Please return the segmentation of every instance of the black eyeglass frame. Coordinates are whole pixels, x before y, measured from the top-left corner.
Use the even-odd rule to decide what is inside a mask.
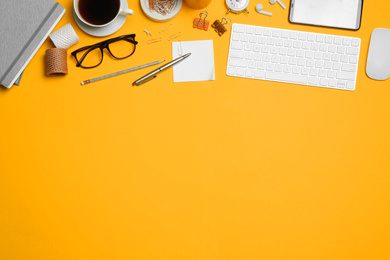
[[[94,68],[100,65],[103,61],[103,51],[105,48],[109,52],[111,56],[117,59],[124,59],[130,57],[135,52],[136,48],[136,46],[138,43],[135,39],[136,34],[126,34],[128,35],[124,35],[114,38],[110,39],[91,45],[80,48],[72,52],[71,55],[75,58],[77,62],[76,66],[88,69],[90,68]],[[116,57],[111,51],[109,47],[109,44],[115,42],[120,41],[124,40],[134,44],[134,48],[131,54],[128,55],[124,57]],[[82,63],[87,55],[92,51],[96,49],[99,48],[101,52],[101,60],[97,65],[88,67],[89,66],[83,66]],[[84,51],[87,50],[79,60],[76,54],[79,52]]]

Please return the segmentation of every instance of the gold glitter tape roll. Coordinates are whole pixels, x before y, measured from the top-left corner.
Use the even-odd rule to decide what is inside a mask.
[[[64,75],[68,74],[67,57],[67,50],[62,48],[54,48],[46,50],[45,62],[46,68],[45,70],[46,76],[55,76]]]

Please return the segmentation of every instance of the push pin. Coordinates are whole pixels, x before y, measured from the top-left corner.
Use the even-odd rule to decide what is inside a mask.
[[[217,32],[219,36],[222,36],[227,30],[225,26],[226,25],[231,24],[231,19],[229,18],[222,18],[220,22],[218,19],[210,26]]]
[[[208,15],[209,14],[205,11],[203,11],[198,15],[200,16],[199,18],[195,18],[193,22],[193,28],[196,28],[207,31],[208,30],[209,22],[206,18]],[[204,16],[203,20],[202,21],[202,16]]]
[[[148,35],[146,36],[151,36],[152,37],[151,33],[149,32],[145,29],[144,32]]]

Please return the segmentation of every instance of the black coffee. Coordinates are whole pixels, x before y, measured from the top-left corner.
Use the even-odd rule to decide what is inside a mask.
[[[102,25],[107,23],[113,20],[116,16],[120,8],[120,0],[79,0],[78,9],[79,7],[79,12],[82,18],[89,23],[96,25]]]

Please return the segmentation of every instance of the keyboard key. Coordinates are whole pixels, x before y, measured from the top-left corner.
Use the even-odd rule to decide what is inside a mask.
[[[295,66],[292,68],[292,73],[295,74],[300,74],[301,72],[301,67]]]
[[[334,44],[339,45],[343,44],[342,43],[342,38],[337,36],[338,37],[334,37]]]
[[[257,44],[254,44],[253,47],[253,51],[256,52],[260,52],[261,50],[261,46]]]
[[[262,57],[262,54],[260,53],[254,53],[254,60],[259,61],[261,61]]]
[[[265,75],[265,71],[257,70],[255,70],[254,73],[254,77],[259,78],[264,78]]]
[[[300,31],[298,38],[298,39],[302,41],[306,41],[307,39],[307,33],[301,32]]]
[[[275,66],[274,71],[277,72],[282,72],[283,70],[283,68],[284,66],[280,64],[275,64]]]
[[[325,36],[323,35],[317,35],[316,40],[318,43],[323,43],[324,41]]]
[[[246,33],[251,34],[255,33],[254,32],[254,28],[252,26],[248,26],[247,28],[246,26]]]
[[[328,48],[326,44],[320,44],[319,46],[319,50],[322,52],[327,52],[328,50]]]
[[[323,68],[324,66],[324,62],[320,60],[316,60],[318,61],[315,61],[315,67],[318,68]]]
[[[306,67],[302,67],[301,70],[301,74],[304,75],[308,75],[310,70],[308,70],[310,69]]]
[[[254,61],[248,61],[248,62],[247,66],[252,69],[255,69],[257,67],[257,63]]]
[[[310,68],[315,66],[315,61],[311,59],[307,59],[306,62],[306,67]]]
[[[338,46],[337,49],[337,53],[340,54],[344,54],[346,49],[346,47],[344,46]]]
[[[235,58],[243,59],[244,57],[244,53],[243,51],[235,50],[231,50],[230,53],[230,57]]]
[[[272,30],[267,28],[265,28],[263,34],[265,36],[271,36],[272,34]]]
[[[230,66],[241,67],[246,68],[247,66],[247,62],[246,60],[232,58],[229,60],[229,64]]]
[[[245,72],[245,76],[248,77],[252,77],[253,75],[253,70],[249,69],[246,69]]]
[[[332,67],[333,63],[328,61],[324,63],[324,68],[328,70],[332,69],[333,65]]]
[[[310,71],[309,75],[312,76],[318,76],[319,70],[315,68],[311,68]]]
[[[233,33],[232,36],[232,40],[236,41],[240,41],[241,39],[241,34],[239,33]]]
[[[266,74],[265,78],[272,80],[280,81],[291,82],[301,84],[306,84],[308,80],[306,76],[291,74],[283,74],[285,73],[267,71]]]
[[[263,28],[261,27],[256,27],[255,32],[256,35],[262,35],[263,31]]]
[[[245,52],[245,59],[248,60],[252,60],[253,59],[253,55],[255,55],[251,52]]]
[[[320,81],[320,85],[323,86],[327,86],[328,84],[328,79],[324,78],[321,78]]]
[[[330,61],[331,59],[331,54],[329,53],[324,53],[322,57],[322,59],[326,61]]]
[[[264,62],[258,62],[257,65],[257,69],[261,70],[265,70],[266,66]]]
[[[346,81],[344,80],[338,80],[337,83],[337,87],[341,89],[345,89],[346,87]]]
[[[272,55],[271,58],[271,62],[274,63],[280,63],[280,56],[278,55]]]
[[[236,24],[233,26],[233,30],[234,32],[238,32],[242,33],[246,31],[245,26]]]
[[[282,31],[281,36],[283,38],[289,38],[290,32],[288,31]]]
[[[253,49],[253,44],[249,43],[245,43],[247,44],[244,44],[244,50],[247,51],[252,51]]]
[[[333,43],[333,36],[327,35],[325,38],[325,43],[329,44]]]
[[[355,38],[351,40],[351,45],[354,47],[359,47],[360,43],[360,40]]]
[[[355,83],[351,81],[347,81],[346,86],[346,88],[350,90],[354,90],[355,86]]]
[[[319,85],[319,83],[320,79],[316,77],[309,77],[309,84],[314,85]]]
[[[274,30],[272,34],[273,37],[279,38],[281,35],[281,30]]]
[[[328,47],[328,51],[331,53],[335,53],[337,51],[337,47],[334,45],[329,45]]]
[[[321,60],[323,55],[321,52],[315,52],[314,55],[314,59]]]
[[[332,70],[329,70],[327,74],[327,77],[333,79],[331,78],[335,78],[336,74],[336,72]]]
[[[316,39],[316,35],[311,33],[309,34],[308,35],[307,40],[310,42],[314,42]]]
[[[241,42],[233,42],[232,41],[231,46],[232,49],[241,50],[243,49],[243,43]]]
[[[355,80],[355,73],[350,72],[338,71],[337,74],[336,78],[338,79],[347,80]]]
[[[283,69],[283,72],[286,73],[292,73],[292,66],[288,65],[285,65]]]
[[[350,47],[346,48],[346,54],[351,55],[357,55],[358,53],[358,48],[354,47]]]
[[[345,46],[350,46],[351,44],[351,39],[349,38],[344,38],[343,41],[342,45],[343,44]]]
[[[250,43],[257,43],[258,39],[257,40],[258,37],[254,35],[250,35],[249,40]]]
[[[333,79],[330,79],[328,83],[328,86],[336,88],[337,86],[337,80]]]
[[[244,76],[245,70],[246,69],[241,68],[237,68],[236,73],[237,76]]]
[[[349,59],[349,63],[356,64],[357,64],[358,60],[356,56],[351,56]]]
[[[347,55],[341,55],[340,58],[340,62],[344,63],[348,63],[349,59]]]
[[[296,40],[298,37],[298,32],[293,31],[290,33],[290,37],[289,38],[293,40]]]
[[[267,63],[266,67],[266,71],[273,71],[275,66],[273,63]]]
[[[270,58],[270,54],[266,53],[267,54],[263,54],[263,59],[262,60],[266,62],[270,62],[271,56]]]
[[[236,68],[234,67],[228,67],[227,74],[230,75],[235,75],[236,71]]]
[[[326,77],[327,75],[327,74],[326,70],[320,69],[318,75],[320,77]]]

